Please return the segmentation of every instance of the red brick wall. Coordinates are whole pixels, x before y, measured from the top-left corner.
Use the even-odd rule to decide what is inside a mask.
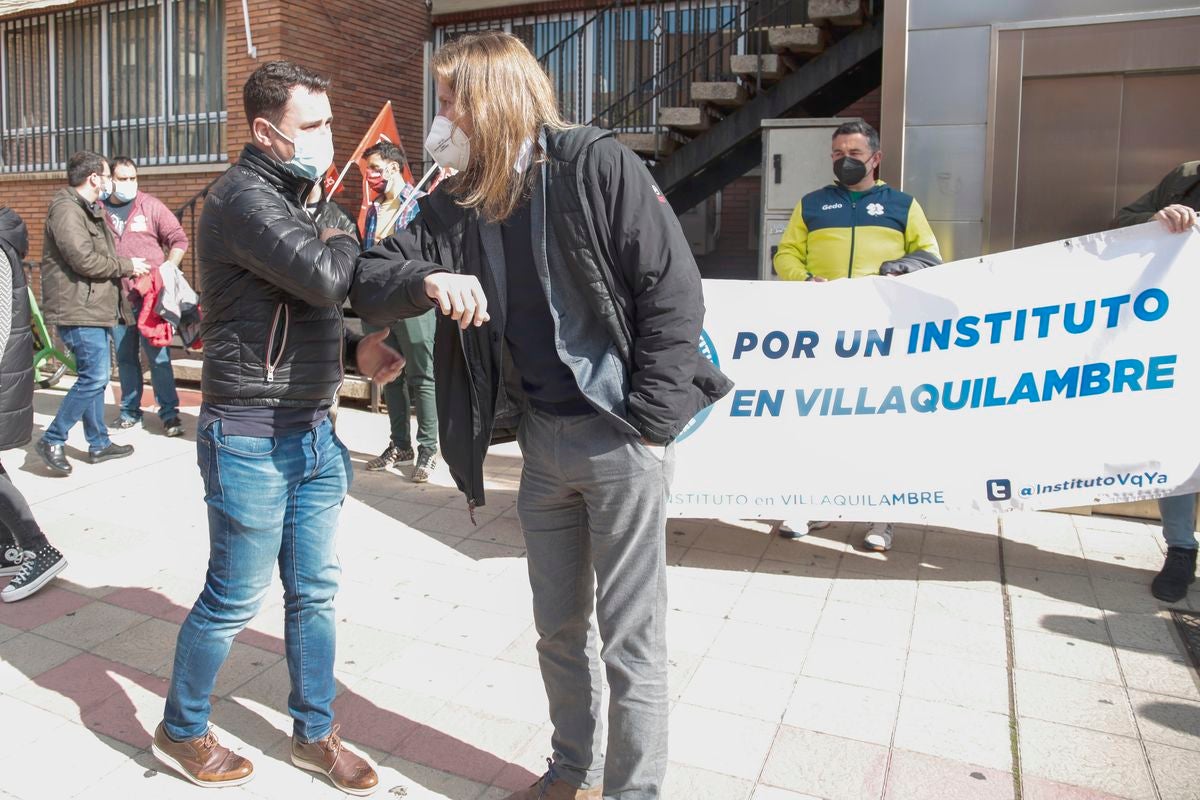
[[[351,4],[333,4],[317,0],[249,0],[251,34],[257,57],[249,56],[240,1],[225,0],[225,69],[228,118],[227,141],[230,158],[236,158],[248,139],[248,128],[242,110],[242,87],[253,70],[272,59],[293,59],[333,79],[330,96],[335,117],[336,158],[347,159],[385,100],[391,99],[406,151],[419,160],[423,132],[423,44],[430,35],[429,16],[423,0],[368,0]],[[31,237],[30,261],[41,259],[45,210],[52,194],[67,183],[61,174],[53,177],[19,176],[0,180],[0,202],[16,209],[26,221]],[[140,186],[175,210],[220,174],[212,171],[153,175],[142,170]],[[352,213],[357,208],[359,185],[356,170],[352,168],[345,193],[338,198]],[[191,234],[188,217],[184,219],[185,229]],[[75,5],[88,5],[101,0],[90,0]],[[35,290],[41,291],[35,274]]]
[[[749,246],[749,238],[752,214],[757,213],[760,204],[761,180],[758,176],[738,178],[722,190],[722,217],[719,250],[746,250]]]
[[[838,113],[837,116],[848,117],[861,117],[878,130],[880,126],[880,89],[876,88],[859,100]]]
[[[392,100],[397,126],[407,154],[420,162],[423,137],[423,45],[430,35],[429,15],[423,0],[364,0],[354,3],[328,3],[321,0],[251,0],[249,4],[252,39],[257,49],[257,60],[247,54],[241,5],[233,0],[226,0],[226,91],[229,114],[228,137],[230,156],[235,158],[248,140],[248,128],[242,109],[242,89],[250,74],[260,65],[281,58],[296,61],[331,79],[330,98],[335,120],[335,162],[342,167],[386,100]],[[358,205],[360,184],[356,167],[347,176],[346,191],[337,200],[353,214]]]

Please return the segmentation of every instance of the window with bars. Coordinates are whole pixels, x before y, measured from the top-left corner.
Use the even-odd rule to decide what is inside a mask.
[[[71,153],[85,148],[107,155],[128,155],[142,165],[224,162],[227,158],[225,139],[224,44],[225,37],[223,0],[124,0],[0,23],[0,121],[0,172],[61,171]]]

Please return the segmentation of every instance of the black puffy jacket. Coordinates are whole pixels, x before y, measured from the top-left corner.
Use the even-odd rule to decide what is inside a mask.
[[[11,273],[11,298],[0,299],[0,302],[11,302],[11,330],[0,360],[0,451],[22,446],[31,440],[33,425],[33,398],[32,337],[30,309],[22,261],[27,253],[28,241],[26,226],[18,214],[10,208],[0,208],[0,246],[8,260]]]
[[[204,303],[202,392],[206,402],[225,405],[311,407],[331,406],[342,379],[345,345],[341,307],[353,278],[359,246],[353,237],[339,234],[322,243],[317,226],[302,206],[313,184],[297,177],[257,149],[247,146],[236,164],[219,179],[205,200],[195,244]]]
[[[319,203],[313,218],[320,229],[331,228],[340,229],[359,241],[359,235],[356,223],[338,203],[328,198],[323,198]]]

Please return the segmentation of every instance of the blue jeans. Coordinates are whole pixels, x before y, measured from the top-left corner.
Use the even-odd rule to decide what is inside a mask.
[[[1186,494],[1158,499],[1163,533],[1166,544],[1170,547],[1197,549],[1197,541],[1195,535],[1197,494]]]
[[[176,740],[192,739],[207,732],[214,682],[236,636],[259,611],[270,584],[274,565],[278,561],[285,602],[285,649],[291,685],[288,703],[296,737],[310,743],[330,734],[334,696],[335,620],[333,601],[340,572],[334,544],[339,512],[352,476],[348,451],[337,438],[328,419],[311,431],[269,438],[222,435],[219,419],[197,433],[198,462],[205,485],[210,535],[210,555],[205,586],[179,631],[164,717],[166,732]]]
[[[42,437],[48,444],[61,445],[65,443],[71,429],[81,420],[90,452],[97,452],[111,445],[104,419],[104,393],[110,379],[109,329],[104,327],[59,325],[58,331],[63,342],[72,353],[76,362],[77,379],[63,399],[56,415]]]
[[[121,416],[132,421],[142,419],[141,402],[143,390],[143,376],[138,347],[139,341],[148,361],[154,398],[159,407],[158,416],[164,423],[178,418],[179,400],[172,370],[169,348],[152,345],[140,332],[135,325],[117,325],[113,331],[121,393]]]

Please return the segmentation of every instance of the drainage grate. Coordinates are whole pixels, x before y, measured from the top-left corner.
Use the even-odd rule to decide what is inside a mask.
[[[1200,612],[1176,610],[1172,608],[1171,612],[1181,639],[1182,639],[1189,654],[1194,667],[1200,672]]]

